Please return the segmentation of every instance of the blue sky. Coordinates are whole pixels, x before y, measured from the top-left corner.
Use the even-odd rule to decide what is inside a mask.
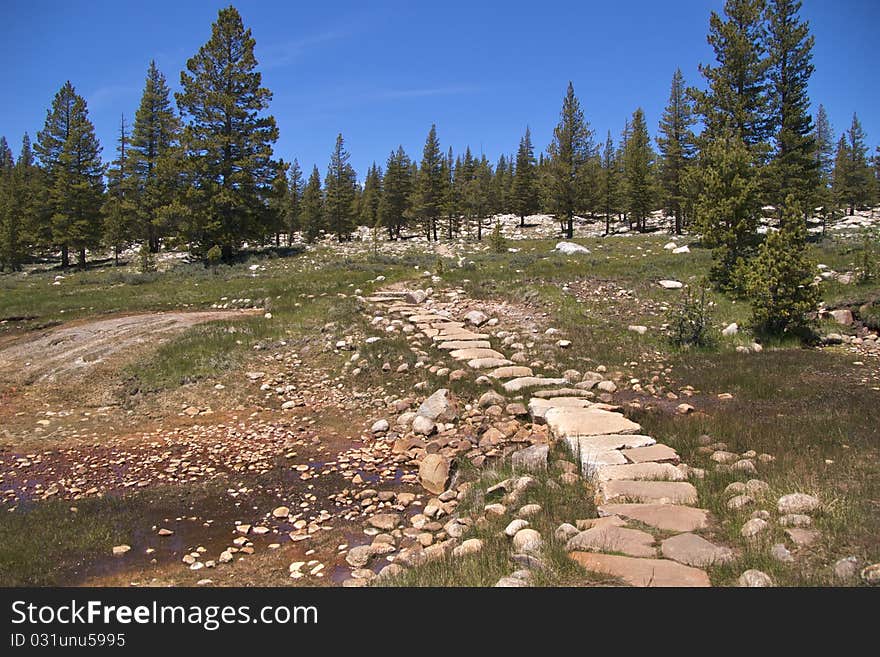
[[[676,66],[681,68],[688,84],[699,84],[698,63],[713,61],[706,39],[710,9],[721,10],[722,0],[543,1],[443,2],[312,3],[241,0],[235,4],[257,41],[256,53],[266,86],[275,93],[271,109],[281,130],[275,153],[289,161],[296,157],[308,172],[315,163],[324,172],[337,132],[342,132],[360,178],[373,159],[383,164],[390,150],[401,143],[411,156],[419,156],[430,124],[436,122],[443,149],[483,151],[493,161],[502,153],[513,153],[527,124],[538,150],[548,145],[569,78],[600,141],[609,128],[616,139],[626,119],[638,105],[645,109],[650,129],[656,129]],[[55,92],[68,78],[86,99],[107,160],[112,159],[120,113],[134,117],[149,60],[154,58],[176,91],[184,64],[208,38],[218,10],[229,2],[182,0],[120,1],[3,0],[0,15],[5,26],[0,52],[3,99],[0,105],[0,130],[16,152],[24,131],[36,137]],[[849,125],[853,110],[859,113],[871,148],[880,142],[880,82],[877,70],[876,28],[880,23],[880,3],[875,0],[804,0],[802,15],[810,21],[816,40],[811,99],[826,106],[837,135]]]

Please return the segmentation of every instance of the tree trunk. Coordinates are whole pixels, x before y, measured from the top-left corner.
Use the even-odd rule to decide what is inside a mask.
[[[86,262],[85,247],[80,247],[78,254],[78,265],[80,269],[85,269]]]
[[[69,266],[69,250],[67,244],[63,244],[61,247],[61,262],[62,268],[67,269]]]
[[[221,248],[221,256],[223,261],[229,263],[232,259],[233,251],[231,245],[227,244],[223,244]]]
[[[573,214],[569,214],[568,216],[566,233],[567,239],[573,239],[574,230],[573,227]]]
[[[520,225],[521,228],[524,228],[524,215],[521,215],[520,218],[521,218]]]

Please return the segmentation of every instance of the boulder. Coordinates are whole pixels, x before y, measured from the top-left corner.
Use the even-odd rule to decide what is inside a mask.
[[[549,445],[533,445],[533,446],[514,452],[511,458],[512,465],[515,470],[537,471],[542,470],[546,470],[549,451]]]
[[[565,255],[581,255],[590,254],[590,250],[578,244],[570,242],[558,242],[553,250]]]
[[[421,463],[419,469],[419,479],[422,486],[431,493],[438,495],[445,492],[449,476],[450,462],[446,457],[440,454],[428,454]]]

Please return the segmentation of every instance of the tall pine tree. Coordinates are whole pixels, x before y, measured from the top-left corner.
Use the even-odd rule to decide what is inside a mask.
[[[186,236],[196,254],[205,255],[212,246],[218,246],[225,261],[248,239],[260,239],[269,231],[266,225],[268,202],[279,166],[272,158],[272,146],[279,136],[274,116],[265,115],[273,94],[263,86],[254,52],[255,41],[249,29],[245,29],[238,11],[232,6],[220,10],[209,40],[187,63],[187,71],[181,74],[181,92],[176,95],[178,105],[187,121],[182,140],[185,151],[185,175],[188,186],[186,201],[189,210],[184,226]]]
[[[292,244],[293,234],[301,228],[302,201],[304,190],[304,182],[301,169],[297,159],[294,159],[289,171],[288,180],[288,190],[289,198],[286,217],[287,237],[287,243],[289,247]]]
[[[865,135],[858,116],[854,113],[850,128],[842,135],[838,144],[833,174],[833,188],[836,199],[841,206],[846,206],[850,215],[854,214],[855,209],[866,205],[870,202],[873,190],[873,176],[867,160],[867,147],[865,143]]]
[[[666,212],[674,217],[674,229],[676,234],[681,234],[684,223],[684,211],[687,204],[688,190],[686,182],[686,170],[692,165],[695,155],[696,147],[693,129],[695,122],[692,102],[687,93],[681,71],[677,69],[673,77],[668,102],[661,119],[657,141],[661,156],[660,165],[660,184],[663,202]]]
[[[60,250],[62,266],[69,267],[69,250],[77,250],[80,267],[85,267],[86,249],[98,246],[101,236],[101,211],[104,168],[100,157],[101,149],[89,117],[85,100],[75,92],[73,85],[68,80],[57,93],[49,110],[43,130],[39,132],[35,150],[47,175],[48,192],[46,196],[43,215],[47,224],[52,243]]]
[[[799,19],[801,0],[770,0],[768,11],[768,29],[767,34],[770,89],[770,122],[775,138],[775,146],[768,174],[769,199],[782,216],[784,204],[789,195],[793,195],[805,210],[812,207],[819,180],[819,173],[816,157],[816,143],[809,109],[808,84],[814,69],[812,62],[813,37],[809,34],[809,24]]]
[[[525,133],[520,141],[517,153],[513,185],[513,206],[515,211],[520,217],[520,227],[524,226],[526,216],[536,213],[539,208],[539,195],[534,148],[531,139],[530,130],[527,126]]]
[[[408,214],[413,183],[411,172],[412,163],[401,145],[397,150],[391,152],[387,161],[384,179],[384,188],[380,205],[381,223],[386,227],[390,239],[400,239],[402,229],[405,225]]]
[[[178,188],[180,122],[171,103],[169,89],[165,77],[152,60],[149,66],[141,99],[133,124],[130,145],[133,172],[137,180],[137,191],[135,199],[139,226],[135,233],[138,238],[144,240],[151,252],[157,252],[163,232],[170,230],[172,226],[163,226],[163,209],[173,204],[179,192]]]
[[[324,204],[320,173],[315,165],[303,192],[301,211],[301,225],[304,237],[308,243],[312,243],[326,227],[325,223]]]
[[[612,137],[609,129],[601,156],[600,199],[600,204],[605,217],[605,235],[610,235],[612,215],[617,212],[619,197],[619,167]]]
[[[355,224],[356,210],[356,174],[349,162],[350,156],[344,147],[342,133],[338,134],[325,179],[325,200],[324,207],[326,218],[327,229],[334,234],[339,242],[349,240]]]
[[[104,219],[104,242],[114,250],[114,263],[118,265],[120,251],[127,246],[136,232],[135,227],[137,216],[137,182],[134,172],[133,156],[130,147],[130,134],[123,114],[120,122],[119,135],[117,141],[117,155],[107,172],[107,192],[103,207]]]
[[[624,153],[624,173],[626,206],[629,212],[631,221],[635,218],[637,230],[644,232],[646,228],[646,218],[652,209],[653,199],[653,187],[652,174],[653,156],[643,110],[639,108],[633,113],[629,136]]]
[[[441,213],[443,198],[443,185],[442,156],[435,126],[433,123],[426,139],[418,175],[416,212],[424,223],[423,228],[429,240],[432,239],[437,240],[437,221]]]
[[[548,148],[548,155],[550,159],[549,172],[549,193],[554,211],[559,219],[565,222],[567,239],[574,238],[573,216],[583,207],[585,192],[583,185],[583,174],[593,153],[593,136],[574,91],[572,83],[569,82],[558,123],[554,130],[553,140]]]

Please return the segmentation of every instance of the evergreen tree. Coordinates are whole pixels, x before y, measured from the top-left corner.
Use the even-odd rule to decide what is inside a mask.
[[[639,107],[633,114],[629,137],[624,154],[624,174],[626,203],[631,219],[635,218],[637,230],[644,232],[646,228],[646,218],[651,211],[653,199],[653,187],[651,172],[653,157],[643,111]]]
[[[710,276],[724,289],[739,289],[742,284],[740,276],[743,266],[750,256],[756,241],[757,218],[761,205],[759,193],[759,182],[754,173],[751,154],[747,146],[737,134],[729,133],[708,143],[701,156],[703,168],[701,193],[697,202],[698,216],[697,229],[701,232],[704,244],[714,250],[715,261]]]
[[[605,235],[610,235],[611,217],[617,211],[618,200],[619,175],[617,158],[610,130],[609,129],[601,158],[601,203],[605,217]]]
[[[6,140],[5,136],[0,136],[0,175],[11,172],[14,165],[14,159],[13,154]]]
[[[815,196],[817,205],[821,207],[822,216],[826,221],[834,212],[834,200],[831,188],[833,174],[835,147],[832,127],[824,106],[820,104],[817,111],[814,132],[816,167],[818,172],[816,192]]]
[[[315,165],[303,192],[300,217],[301,225],[305,240],[309,243],[313,242],[325,228],[324,213],[324,203],[320,173]]]
[[[806,226],[803,220],[803,210],[791,194],[784,203],[785,210],[780,229],[769,233],[747,271],[745,288],[752,303],[752,325],[758,333],[778,335],[802,333],[808,326],[808,316],[816,310],[819,300],[819,293],[813,282],[815,264],[807,257],[806,240]]]
[[[63,268],[69,266],[69,249],[77,249],[80,268],[85,266],[85,250],[99,245],[101,235],[101,210],[104,168],[100,156],[101,148],[94,132],[94,127],[89,119],[86,103],[68,80],[57,93],[49,110],[43,130],[39,132],[35,150],[48,177],[48,192],[46,196],[43,216],[47,219],[52,242],[60,249]]]
[[[567,221],[566,234],[570,240],[574,236],[573,215],[583,207],[585,194],[583,174],[593,153],[593,136],[573,89],[573,84],[569,82],[560,115],[560,120],[554,130],[553,140],[547,150],[550,161],[549,174],[550,194],[553,209],[559,219]]]
[[[477,230],[477,240],[481,242],[484,218],[488,217],[497,203],[495,196],[492,167],[484,154],[480,159],[473,162],[473,176],[470,181],[468,205],[473,214]]]
[[[442,212],[446,215],[447,221],[447,236],[450,241],[460,228],[457,211],[459,202],[458,199],[458,191],[454,183],[455,173],[455,162],[452,147],[450,147],[443,162],[443,193]]]
[[[114,263],[118,265],[119,253],[132,240],[137,219],[137,180],[134,172],[133,159],[130,147],[130,134],[123,114],[120,123],[119,136],[117,142],[117,156],[109,168],[107,174],[107,194],[103,205],[104,223],[104,242],[114,250]]]
[[[459,203],[459,212],[464,218],[465,228],[469,238],[472,232],[471,227],[471,223],[475,214],[474,201],[474,196],[475,162],[468,146],[460,163],[456,165],[455,172],[454,183],[458,191]]]
[[[326,217],[327,229],[336,235],[338,242],[349,240],[355,223],[356,209],[355,205],[357,180],[355,171],[349,163],[350,156],[345,149],[341,132],[337,137],[336,142],[325,179],[324,192],[325,199],[324,206]]]
[[[867,148],[865,144],[865,135],[857,115],[854,113],[850,128],[842,135],[838,145],[833,174],[833,189],[839,204],[848,207],[849,214],[853,215],[856,208],[866,205],[871,201],[873,182],[873,175],[869,167],[867,159]]]
[[[278,161],[276,168],[276,174],[272,184],[271,192],[267,203],[265,224],[269,230],[267,236],[274,234],[275,247],[281,247],[281,233],[286,231],[289,225],[290,204],[291,200],[288,178],[288,170],[291,166],[282,159]]]
[[[525,217],[536,213],[539,208],[539,195],[535,157],[529,128],[527,127],[524,135],[520,141],[516,159],[515,173],[513,179],[513,208],[520,217],[520,226],[524,227]]]
[[[171,103],[169,89],[165,77],[151,60],[139,106],[135,115],[130,144],[133,171],[137,181],[137,192],[135,198],[139,225],[136,234],[147,242],[150,252],[157,252],[163,231],[168,232],[172,227],[163,225],[163,216],[161,209],[170,205],[176,198],[179,192],[178,172],[181,165],[179,156],[180,122]]]
[[[20,220],[12,207],[16,191],[13,180],[15,163],[12,153],[4,136],[0,136],[0,272],[5,270],[16,271],[19,267],[20,255],[20,239],[21,231]]]
[[[731,132],[745,144],[756,158],[761,159],[766,155],[769,136],[768,113],[769,106],[767,72],[770,61],[766,55],[765,32],[765,0],[724,0],[724,20],[715,12],[711,12],[708,42],[715,54],[718,66],[700,65],[699,69],[709,86],[705,91],[692,90],[698,109],[704,118],[704,140],[708,141]]]
[[[382,172],[378,165],[374,162],[368,171],[365,180],[360,208],[360,219],[362,224],[371,228],[379,222],[380,218],[379,208],[381,203],[382,189],[383,179]]]
[[[809,33],[809,24],[799,19],[801,0],[770,0],[768,11],[768,38],[770,94],[770,122],[775,138],[775,147],[768,173],[769,200],[780,210],[790,193],[803,202],[815,200],[815,192],[819,182],[819,172],[816,157],[816,143],[809,109],[808,84],[814,69],[812,62],[813,37]]]
[[[301,228],[302,201],[304,189],[304,183],[300,166],[296,158],[294,160],[289,171],[288,182],[288,190],[289,198],[286,215],[287,237],[287,241],[288,247],[292,242],[293,234]]]
[[[685,174],[694,159],[696,148],[694,134],[692,130],[695,120],[692,103],[687,93],[681,71],[677,69],[672,80],[669,100],[661,119],[657,142],[662,158],[660,164],[660,186],[662,191],[663,203],[667,214],[674,216],[674,229],[676,234],[681,234],[684,222],[684,210],[687,203],[687,191]]]
[[[387,161],[384,182],[384,187],[379,210],[382,224],[386,227],[390,239],[400,239],[402,227],[404,226],[410,209],[409,205],[412,189],[411,160],[400,145],[396,151],[392,151]]]
[[[247,239],[261,239],[267,232],[266,209],[279,166],[272,158],[272,144],[277,140],[278,130],[273,116],[263,115],[272,98],[271,92],[263,87],[254,52],[255,41],[235,8],[220,9],[209,40],[187,63],[187,72],[181,73],[182,92],[176,94],[178,105],[188,121],[183,133],[185,177],[188,184],[186,203],[189,209],[185,222],[185,233],[194,251],[202,256],[214,245],[219,246],[224,261]]]
[[[491,211],[500,214],[505,214],[509,211],[510,205],[508,194],[510,189],[509,182],[513,175],[506,157],[503,153],[498,160],[494,172],[493,184],[495,204]]]
[[[424,229],[429,240],[432,239],[437,240],[437,220],[441,212],[443,197],[443,183],[442,158],[439,141],[436,131],[436,127],[433,123],[426,139],[418,176],[416,212],[424,222]]]

